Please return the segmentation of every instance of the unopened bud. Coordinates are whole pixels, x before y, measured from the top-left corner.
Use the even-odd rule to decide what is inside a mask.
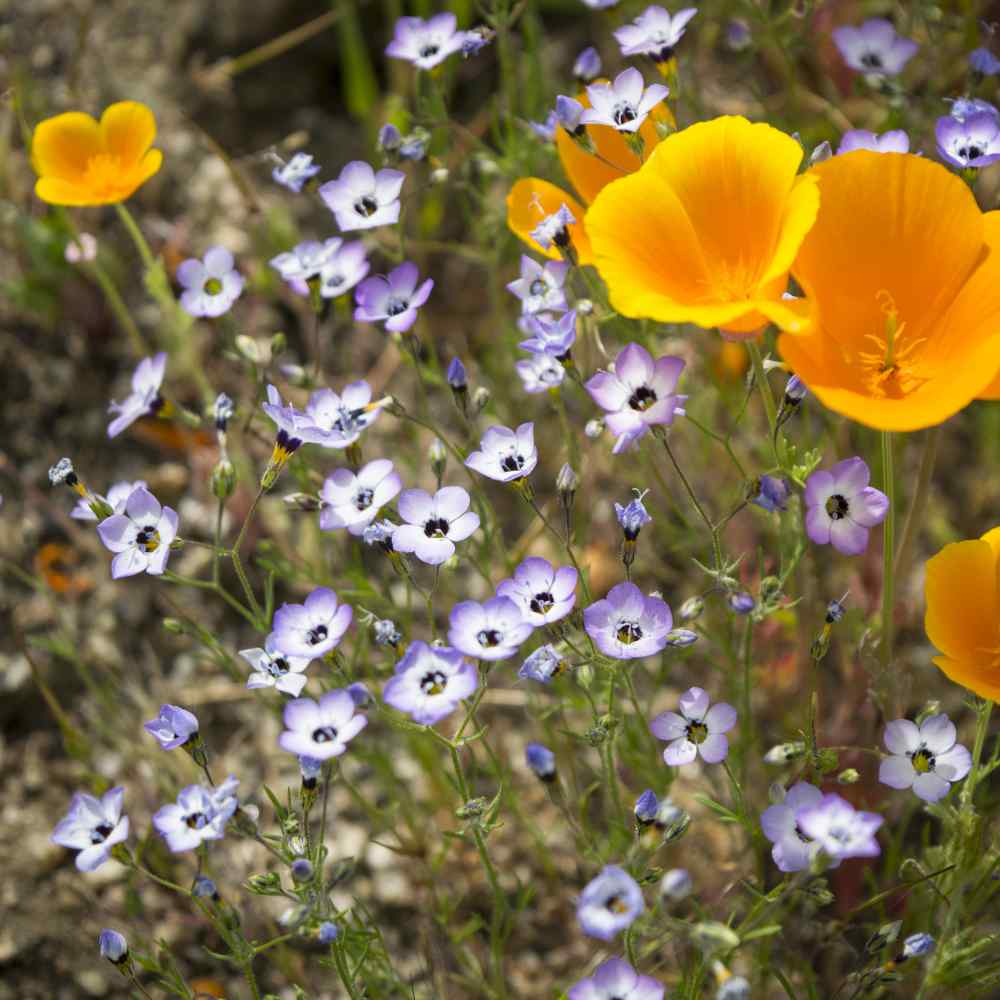
[[[432,469],[439,483],[443,477],[447,461],[447,452],[442,442],[436,437],[432,442],[428,452],[428,456],[430,460]]]
[[[853,768],[849,768],[842,771],[837,777],[837,782],[842,785],[848,785],[856,783],[859,780],[860,776],[859,772]]]
[[[312,864],[307,858],[299,858],[292,862],[290,868],[292,877],[295,882],[300,883],[308,882],[312,880],[314,873],[314,869]]]
[[[805,743],[801,741],[792,741],[772,747],[763,757],[764,763],[775,765],[785,764],[800,758],[805,754]]]
[[[667,635],[666,641],[668,645],[675,647],[682,648],[694,644],[699,638],[697,633],[688,629],[679,628],[671,630]]]
[[[681,606],[678,613],[681,620],[688,621],[698,618],[704,610],[705,604],[704,600],[699,596],[694,596],[684,601]]]
[[[285,495],[282,499],[287,508],[291,510],[309,512],[320,510],[323,505],[321,499],[315,495],[298,492]]]
[[[694,925],[691,931],[691,939],[700,949],[707,953],[718,951],[730,951],[738,947],[740,943],[740,938],[731,928],[724,924],[713,921],[705,921]]]
[[[103,929],[99,937],[99,947],[101,956],[107,959],[116,965],[120,966],[126,963],[129,957],[129,950],[126,938],[120,932],[110,929]]]
[[[603,420],[596,418],[586,422],[584,430],[586,437],[593,440],[599,438],[603,433],[605,429],[605,425]]]
[[[830,159],[833,155],[833,151],[831,145],[828,141],[823,141],[814,148],[809,158],[809,166],[813,166]]]
[[[234,493],[236,482],[236,475],[234,466],[228,458],[221,458],[215,466],[211,475],[211,489],[214,496],[221,501],[228,499]]]
[[[478,416],[486,407],[490,403],[491,395],[487,388],[480,386],[473,392],[471,400],[473,415]]]

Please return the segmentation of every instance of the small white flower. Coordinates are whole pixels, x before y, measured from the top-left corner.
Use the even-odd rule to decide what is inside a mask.
[[[176,276],[183,289],[180,298],[181,307],[193,317],[217,317],[227,313],[242,292],[245,280],[234,267],[234,256],[224,247],[216,246],[209,249],[202,260],[194,258],[183,261],[177,269]]]
[[[593,84],[587,87],[587,94],[591,106],[584,111],[580,120],[583,125],[595,124],[609,126],[620,132],[637,132],[653,108],[668,95],[669,89],[663,84],[653,84],[646,89],[641,73],[633,66],[619,74],[611,84]]]
[[[516,431],[502,426],[494,426],[487,429],[480,442],[480,449],[471,453],[465,461],[466,466],[489,478],[502,482],[511,482],[529,476],[537,464],[538,454],[534,441],[534,424],[530,422],[519,425]]]
[[[109,412],[115,416],[108,427],[108,438],[114,438],[142,416],[155,414],[163,407],[164,401],[160,393],[165,371],[167,356],[165,352],[160,352],[153,356],[142,360],[135,369],[131,381],[132,391],[122,403],[112,401],[109,406]]]
[[[303,184],[321,171],[320,165],[314,164],[312,155],[302,152],[294,154],[292,159],[273,170],[272,177],[278,183],[296,193],[301,192]]]
[[[368,229],[394,224],[398,221],[401,209],[399,195],[405,176],[402,172],[391,169],[382,169],[376,172],[371,165],[363,161],[353,161],[345,165],[337,179],[323,184],[319,189],[319,195],[334,214],[341,231]]]
[[[115,556],[112,562],[112,577],[116,579],[145,572],[157,576],[164,572],[172,543],[178,532],[178,514],[170,507],[163,507],[145,487],[141,486],[130,494],[121,511],[103,520],[97,527],[102,542]]]
[[[718,703],[710,707],[709,695],[702,688],[692,687],[679,698],[680,713],[665,712],[655,718],[649,726],[656,738],[670,742],[662,754],[667,765],[676,766],[691,763],[699,754],[708,763],[718,763],[724,760],[728,754],[728,740],[725,735],[737,722],[737,713],[730,704]]]
[[[951,784],[963,779],[971,770],[971,756],[967,748],[956,743],[956,728],[945,713],[928,717],[919,727],[913,721],[901,719],[890,722],[885,728],[884,741],[891,754],[881,762],[879,773],[880,782],[898,790],[912,789],[919,798],[927,802],[937,802],[947,794]]]
[[[519,360],[515,363],[515,370],[522,381],[524,390],[530,394],[540,393],[557,387],[563,382],[565,375],[565,369],[561,362],[554,356],[544,353],[533,353],[528,358]]]
[[[374,521],[381,508],[397,496],[402,488],[400,476],[394,471],[392,462],[387,459],[379,459],[365,465],[357,474],[346,468],[337,469],[325,480],[321,493],[320,528],[324,530],[347,528],[352,535],[361,535],[366,527]]]
[[[254,668],[247,681],[247,689],[271,687],[297,698],[307,681],[304,672],[311,661],[310,657],[294,657],[283,654],[276,647],[270,635],[265,643],[265,647],[240,650],[238,654]]]

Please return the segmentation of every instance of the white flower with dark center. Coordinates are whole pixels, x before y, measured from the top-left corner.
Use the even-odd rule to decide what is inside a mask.
[[[318,164],[314,164],[312,155],[302,152],[298,152],[290,160],[273,169],[272,176],[276,182],[296,193],[301,192],[303,185],[314,176],[319,173],[321,168]]]
[[[548,260],[543,265],[527,255],[522,255],[520,277],[506,285],[507,289],[521,301],[523,314],[534,314],[546,310],[563,310],[568,306],[563,288],[569,268],[568,262]]]
[[[298,414],[297,437],[303,442],[339,449],[348,447],[358,440],[363,430],[376,420],[381,409],[381,404],[371,404],[372,393],[370,385],[362,380],[346,385],[340,394],[329,388],[319,390],[311,394],[304,411]]]
[[[576,568],[563,566],[557,569],[545,559],[538,557],[528,557],[516,568],[513,578],[502,581],[496,588],[497,595],[510,598],[518,605],[526,621],[537,627],[553,623],[567,616],[574,608],[578,575]]]
[[[337,469],[325,480],[321,493],[320,527],[323,531],[345,528],[353,535],[361,535],[367,526],[375,520],[381,508],[397,496],[402,488],[400,476],[394,470],[392,461],[385,459],[380,459],[368,463],[356,473],[348,469]]]
[[[666,62],[673,57],[675,47],[683,36],[687,25],[697,12],[696,8],[685,8],[672,15],[662,7],[655,5],[649,7],[631,23],[615,30],[614,35],[620,45],[623,56],[648,55],[657,63]]]
[[[272,636],[268,636],[264,648],[241,649],[238,654],[254,668],[247,681],[247,689],[254,689],[272,687],[283,693],[296,697],[300,694],[307,681],[304,672],[311,661],[312,657],[300,657],[288,656],[276,648]]]
[[[544,353],[533,353],[527,358],[518,360],[515,364],[515,369],[522,382],[524,390],[530,394],[536,394],[556,388],[565,380],[565,369],[563,365],[555,356]]]
[[[452,646],[469,656],[486,660],[506,659],[514,655],[535,627],[526,620],[518,604],[507,597],[497,596],[481,604],[474,601],[463,601],[456,605],[451,612],[448,639]]]
[[[781,872],[795,872],[808,870],[820,848],[813,840],[804,834],[798,824],[798,818],[801,813],[817,805],[823,797],[820,789],[810,783],[800,781],[790,787],[785,794],[782,801],[768,807],[761,815],[760,820],[763,833],[772,844],[772,858]]]
[[[878,781],[893,788],[902,790],[911,788],[917,797],[927,802],[937,802],[946,795],[952,784],[964,778],[971,770],[971,756],[969,750],[956,742],[956,727],[945,714],[937,714],[926,719],[919,727],[913,721],[902,719],[889,722],[884,731],[884,742],[891,755],[881,762]]]
[[[583,113],[580,120],[583,125],[606,125],[620,132],[637,132],[653,108],[668,95],[669,89],[663,84],[653,84],[646,89],[642,75],[636,68],[630,67],[619,74],[611,84],[604,83],[592,84],[586,88],[590,106]]]
[[[338,226],[343,232],[395,224],[399,218],[401,207],[398,199],[405,176],[401,171],[386,168],[376,172],[371,165],[363,161],[354,161],[345,165],[337,179],[324,183],[319,189],[319,195],[330,210],[334,212]]]
[[[385,703],[409,715],[418,724],[431,725],[450,714],[465,699],[471,697],[478,687],[478,676],[475,666],[461,651],[447,647],[431,646],[418,640],[411,643],[402,659],[397,663],[394,675],[385,686],[383,697]]]
[[[529,476],[537,464],[538,456],[534,441],[534,424],[530,422],[519,425],[516,431],[502,426],[494,426],[487,429],[480,442],[480,449],[471,453],[464,462],[466,466],[489,478],[502,482],[511,482]]]
[[[839,795],[831,794],[824,796],[818,803],[798,813],[797,822],[805,836],[817,842],[825,855],[835,860],[857,857],[874,857],[879,855],[880,848],[874,834],[884,822],[884,818],[874,813],[859,811]]]
[[[312,240],[299,243],[291,250],[279,254],[270,260],[270,265],[277,270],[284,280],[290,282],[296,281],[307,282],[311,279],[319,277],[324,269],[335,262],[343,242],[340,238],[332,237],[323,242]]]
[[[344,689],[328,691],[317,701],[307,698],[294,699],[285,706],[283,718],[285,727],[279,738],[279,746],[290,753],[323,761],[342,755],[347,749],[347,745],[367,724],[367,717],[356,712],[356,704],[350,693]]]
[[[153,356],[142,360],[135,369],[131,381],[131,392],[121,404],[113,400],[109,405],[109,413],[115,415],[107,430],[109,439],[115,437],[142,416],[158,414],[165,404],[160,392],[165,372],[167,356],[165,352],[160,352]]]
[[[180,298],[181,307],[193,317],[217,317],[227,313],[244,289],[244,279],[234,267],[234,259],[232,253],[224,247],[217,246],[209,249],[202,260],[195,258],[185,260],[178,266],[176,274],[177,280],[183,288]]]
[[[706,763],[719,763],[727,757],[729,748],[728,740],[725,735],[737,722],[737,711],[728,703],[718,703],[710,707],[709,696],[702,688],[692,687],[679,698],[680,714],[673,712],[665,712],[656,717],[649,726],[651,731],[659,740],[670,741],[663,754],[665,762],[672,767],[691,763],[699,754]]]
[[[121,511],[103,520],[97,530],[102,542],[115,556],[112,562],[112,577],[116,579],[145,572],[157,576],[164,572],[172,543],[177,536],[178,520],[177,512],[168,507],[163,507],[143,485],[132,492],[127,499]]]
[[[221,785],[211,788],[200,785],[190,785],[179,793],[176,803],[165,804],[153,817],[153,825],[164,838],[171,851],[175,853],[197,849],[204,841],[222,839],[225,827],[239,805],[235,793],[239,783],[236,777],[230,776]]]
[[[346,243],[339,238],[334,237],[326,241],[326,250],[323,264],[314,280],[318,280],[320,297],[326,299],[334,299],[349,292],[369,274],[370,267],[364,243],[359,240]],[[289,286],[298,294],[305,296],[310,294],[309,286],[303,279],[293,278],[288,281]]]
[[[468,33],[457,29],[457,19],[453,13],[445,12],[436,15],[425,21],[419,17],[402,17],[396,22],[393,39],[384,52],[392,58],[404,60],[423,70],[433,69],[450,55],[461,50],[466,43]]]
[[[268,639],[268,649],[279,650],[287,656],[311,659],[323,657],[337,646],[350,625],[353,617],[352,606],[339,602],[336,593],[329,588],[321,587],[312,591],[302,604],[283,604],[274,615],[273,630]]]
[[[580,981],[567,992],[568,1000],[663,1000],[665,987],[649,976],[641,975],[624,959],[611,958],[599,965],[591,976]]]
[[[568,227],[578,222],[567,205],[563,203],[556,212],[543,218],[530,233],[531,238],[543,249],[547,250],[554,245],[561,250],[568,248],[571,241]]]
[[[630,926],[645,908],[641,889],[638,884],[625,870],[618,866],[607,865],[583,890],[577,904],[577,918],[585,934],[606,941],[611,940],[616,934]]]
[[[860,27],[844,26],[836,28],[832,33],[833,40],[848,66],[873,78],[898,75],[907,63],[915,54],[919,47],[915,41],[898,36],[890,21],[879,18],[866,20]]]
[[[124,788],[118,787],[110,790],[100,799],[86,793],[78,793],[73,797],[68,813],[56,826],[51,836],[52,841],[61,846],[77,851],[75,863],[79,871],[93,871],[109,859],[113,847],[127,839],[130,827],[129,818],[122,815]]]
[[[418,268],[411,262],[404,262],[385,276],[379,275],[369,277],[359,285],[355,292],[356,309],[353,318],[360,322],[383,322],[386,330],[394,332],[407,332],[417,319],[419,308],[425,304],[434,286],[434,280],[429,278],[420,283]]]
[[[393,548],[398,552],[412,553],[422,562],[435,566],[446,562],[455,552],[455,542],[465,540],[478,529],[480,522],[478,514],[469,510],[470,496],[462,487],[448,486],[440,489],[432,496],[420,488],[405,490],[398,496],[397,507],[400,517],[407,523],[394,527],[391,538]]]

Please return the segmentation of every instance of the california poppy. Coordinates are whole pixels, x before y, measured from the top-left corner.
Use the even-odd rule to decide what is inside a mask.
[[[43,121],[35,128],[31,152],[33,165],[39,177],[34,190],[40,199],[51,204],[74,206],[112,204],[123,201],[160,169],[162,158],[161,150],[151,148],[156,135],[156,124],[151,110],[140,102],[118,102],[106,108],[99,122],[89,115],[81,112],[68,112]]]
[[[981,394],[997,394],[1000,385],[990,387],[1000,368],[1000,212],[982,213],[966,184],[939,164],[914,155],[857,151],[832,158],[810,171],[818,177],[822,198],[816,223],[805,238],[792,271],[812,305],[808,322],[800,332],[783,334],[777,344],[784,359],[828,408],[880,430],[912,430],[939,424]]]

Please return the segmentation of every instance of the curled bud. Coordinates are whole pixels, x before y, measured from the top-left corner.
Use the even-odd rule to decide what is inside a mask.
[[[638,825],[643,826],[651,824],[655,821],[660,804],[658,799],[654,792],[650,789],[646,789],[635,802],[634,813]]]

